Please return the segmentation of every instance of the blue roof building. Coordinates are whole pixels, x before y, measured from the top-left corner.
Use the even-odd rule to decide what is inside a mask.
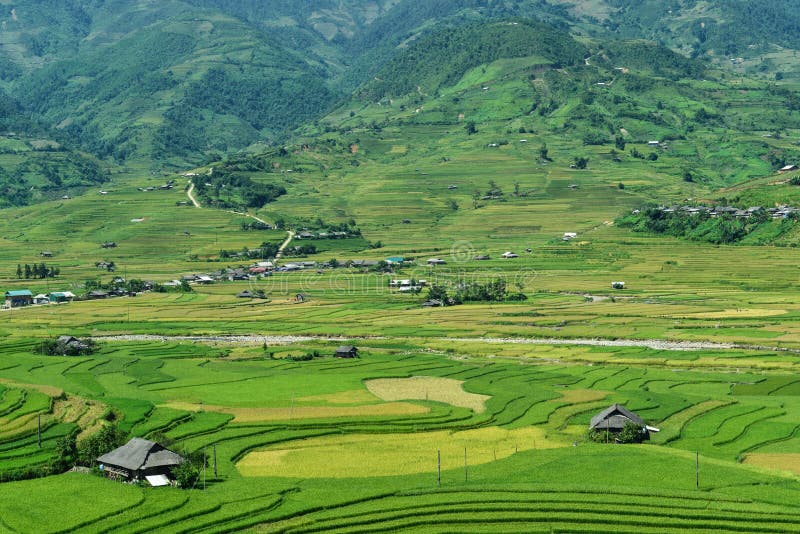
[[[5,305],[8,307],[17,307],[30,305],[33,301],[33,293],[29,290],[11,290],[5,292]]]

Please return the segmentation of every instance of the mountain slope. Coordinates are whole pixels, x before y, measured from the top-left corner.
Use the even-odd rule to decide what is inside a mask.
[[[537,57],[554,66],[573,66],[582,61],[634,70],[672,79],[696,78],[704,67],[687,56],[719,61],[734,53],[744,56],[735,68],[771,74],[790,77],[795,64],[789,47],[797,45],[798,7],[785,0],[759,0],[743,3],[737,0],[654,2],[635,3],[625,0],[583,2],[532,0],[434,0],[422,3],[405,0],[329,0],[260,2],[256,0],[85,0],[26,2],[8,0],[0,9],[0,83],[23,113],[7,117],[8,130],[27,131],[31,121],[66,148],[79,148],[107,161],[156,171],[215,159],[258,142],[281,143],[297,126],[317,120],[356,87],[367,100],[419,91],[418,99],[452,85],[474,67],[502,58]],[[645,41],[618,46],[608,36],[658,40],[683,54],[679,56]],[[635,93],[648,80],[627,88]],[[583,35],[575,41],[567,33]],[[471,32],[477,24],[483,32]],[[776,128],[785,120],[778,116]]]
[[[546,25],[527,21],[508,21],[488,24],[473,24],[436,32],[415,42],[389,62],[362,91],[364,95],[374,98],[406,94],[417,90],[421,92],[433,92],[441,87],[454,85],[470,68],[502,58],[512,58],[536,56],[559,65],[574,65],[581,61],[586,50],[566,34]]]
[[[23,105],[102,157],[113,156],[120,161],[132,155],[156,159],[178,156],[196,158],[207,150],[226,150],[240,148],[257,139],[274,137],[316,114],[329,104],[334,95],[324,84],[324,69],[307,63],[236,20],[212,14],[198,21],[196,11],[186,10],[132,32],[112,44],[84,47],[74,58],[46,66],[26,77],[15,88]]]

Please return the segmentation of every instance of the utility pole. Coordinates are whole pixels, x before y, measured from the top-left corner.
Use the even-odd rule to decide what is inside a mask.
[[[699,489],[699,451],[700,450],[696,451],[696,489]]]
[[[203,452],[203,491],[205,491],[206,487],[206,466],[207,462],[206,449],[204,445]]]
[[[213,447],[214,476],[216,480],[218,475],[217,468],[217,459],[216,448],[216,444],[214,444]]]
[[[437,455],[438,459],[437,466],[437,486],[441,486],[441,451],[437,449]]]

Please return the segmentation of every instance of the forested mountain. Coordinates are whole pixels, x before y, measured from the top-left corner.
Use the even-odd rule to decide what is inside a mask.
[[[596,23],[618,36],[626,38],[645,38],[655,40],[697,55],[708,54],[722,56],[746,55],[750,52],[764,54],[772,44],[797,49],[800,45],[800,4],[792,0],[719,0],[711,2],[696,0],[605,0],[593,8],[579,5],[587,2],[569,1],[575,7],[570,11],[577,20]]]
[[[434,91],[455,81],[468,69],[501,57],[539,56],[567,66],[584,60],[587,39],[604,43],[599,57],[635,66],[653,53],[655,41],[681,53],[656,63],[676,76],[697,75],[705,68],[686,59],[693,57],[757,74],[791,78],[795,49],[800,47],[800,6],[789,0],[675,0],[667,1],[599,0],[592,2],[541,0],[312,0],[159,0],[7,0],[0,8],[0,105],[4,110],[1,128],[32,136],[52,139],[62,147],[91,153],[109,164],[134,164],[155,170],[215,159],[259,141],[275,144],[288,137],[295,127],[317,120],[355,92],[371,98],[417,90]],[[464,29],[493,19],[517,26],[489,26],[477,41],[468,39]],[[611,39],[646,39],[636,46],[615,44]]]
[[[99,7],[91,31],[81,39],[76,52],[64,51],[66,57],[49,61],[46,51],[43,66],[29,71],[11,84],[12,91],[26,110],[34,113],[69,138],[99,156],[123,161],[132,155],[164,161],[174,156],[192,159],[209,150],[225,151],[242,147],[259,138],[271,139],[322,111],[334,98],[334,92],[325,85],[326,70],[312,61],[280,46],[272,37],[236,19],[167,0],[123,16],[127,2],[111,2]],[[18,21],[27,15],[22,7],[14,13]]]
[[[582,61],[587,49],[566,34],[544,24],[527,21],[508,21],[489,24],[475,23],[435,32],[414,42],[393,58],[361,92],[373,98],[406,94],[414,91],[428,92],[456,83],[470,68],[502,58],[534,56],[542,58],[559,65],[573,65]]]

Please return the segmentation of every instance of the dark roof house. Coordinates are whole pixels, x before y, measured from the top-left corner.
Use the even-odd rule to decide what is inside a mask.
[[[101,470],[109,476],[115,478],[123,478],[127,480],[137,480],[147,476],[160,475],[169,476],[171,469],[184,461],[183,457],[157,443],[141,438],[133,438],[126,444],[97,458]]]
[[[86,350],[90,348],[88,344],[73,336],[66,335],[58,336],[57,342],[65,348],[72,349],[76,351],[82,351]]]
[[[344,358],[354,358],[358,356],[358,349],[354,346],[347,345],[345,346],[341,346],[337,348],[335,353],[335,357]]]
[[[632,423],[640,427],[644,430],[646,426],[642,418],[622,405],[614,404],[592,417],[590,424],[590,430],[607,430],[611,432],[621,432],[628,423]]]

